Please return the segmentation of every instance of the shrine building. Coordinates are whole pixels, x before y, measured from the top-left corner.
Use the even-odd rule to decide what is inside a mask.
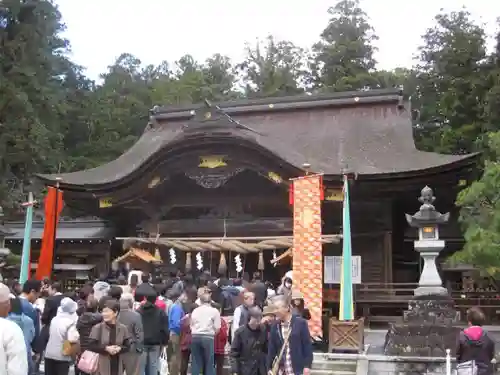
[[[202,269],[216,271],[222,262],[231,276],[236,274],[236,258],[238,254],[243,270],[250,273],[261,268],[266,279],[276,281],[291,267],[289,257],[301,249],[291,250],[293,230],[293,208],[290,203],[290,179],[310,174],[322,174],[321,228],[324,264],[330,268],[324,277],[323,299],[336,304],[339,277],[337,263],[341,254],[342,200],[342,177],[350,174],[351,223],[355,289],[354,300],[363,309],[363,301],[373,309],[386,309],[388,290],[395,296],[417,282],[421,266],[419,256],[412,248],[417,232],[407,225],[404,214],[417,212],[419,191],[426,185],[431,186],[437,199],[436,208],[442,212],[451,212],[452,222],[441,229],[441,236],[446,242],[443,258],[462,248],[463,240],[457,221],[458,214],[454,204],[457,192],[474,177],[477,155],[447,155],[417,150],[414,144],[411,107],[400,91],[391,89],[249,100],[178,107],[154,108],[143,134],[131,148],[115,160],[93,169],[63,174],[37,176],[47,185],[59,185],[63,191],[65,204],[82,215],[98,217],[110,225],[115,237],[127,244],[158,252],[164,263],[170,263],[173,252],[177,267],[196,269],[201,259]],[[92,261],[106,263],[123,255],[127,249],[114,246],[93,255]],[[271,262],[280,257],[276,268]]]

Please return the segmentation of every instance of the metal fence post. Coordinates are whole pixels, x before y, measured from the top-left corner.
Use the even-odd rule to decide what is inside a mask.
[[[446,375],[451,375],[451,354],[450,356],[451,351],[450,349],[446,349]]]

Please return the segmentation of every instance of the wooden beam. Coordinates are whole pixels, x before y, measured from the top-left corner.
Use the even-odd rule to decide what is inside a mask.
[[[199,195],[187,195],[181,194],[167,197],[165,201],[160,203],[163,206],[178,207],[215,206],[223,205],[226,206],[230,205],[255,204],[268,206],[269,205],[288,205],[288,198],[284,193],[282,196],[276,195],[257,196],[255,195],[251,196],[225,195],[221,193],[215,194],[208,194],[204,193]],[[154,201],[148,201],[143,198],[143,201],[153,204],[157,207],[159,206]]]
[[[293,257],[293,253],[292,248],[287,249],[285,252],[281,254],[276,258],[271,260],[271,264],[276,264],[280,262],[282,260],[289,257]]]

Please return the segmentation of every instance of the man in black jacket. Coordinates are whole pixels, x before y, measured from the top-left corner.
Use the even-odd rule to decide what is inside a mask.
[[[159,360],[161,352],[161,347],[167,345],[169,336],[168,319],[166,313],[155,305],[157,296],[153,289],[153,293],[147,294],[145,303],[140,307],[138,311],[141,316],[144,336],[143,357],[143,368],[140,374],[149,375],[157,375],[159,368]]]
[[[231,345],[230,357],[231,373],[235,375],[267,375],[266,363],[267,351],[267,330],[261,323],[262,317],[262,313],[259,307],[251,307],[249,310],[249,322],[237,329]]]
[[[64,296],[62,293],[62,285],[57,282],[53,282],[48,288],[48,292],[49,296],[46,301],[41,318],[41,324],[49,326],[52,319],[57,315],[57,311]]]

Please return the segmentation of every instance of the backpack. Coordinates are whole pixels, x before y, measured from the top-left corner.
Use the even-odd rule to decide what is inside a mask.
[[[168,320],[166,316],[165,312],[157,307],[154,308],[155,312],[152,314],[143,315],[143,307],[141,307],[139,311],[141,314],[143,320],[144,342],[145,345],[167,345],[169,338],[169,333]],[[144,319],[147,319],[147,323],[145,323]]]
[[[225,316],[229,316],[233,315],[235,308],[238,306],[237,301],[237,296],[236,296],[228,290],[223,290],[222,293],[222,315]]]

